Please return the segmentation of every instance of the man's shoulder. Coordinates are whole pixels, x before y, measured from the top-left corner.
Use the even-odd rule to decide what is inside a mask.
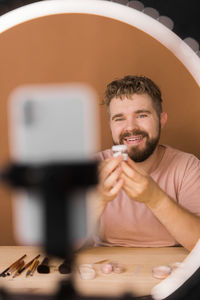
[[[169,164],[180,163],[185,165],[192,164],[200,164],[200,162],[199,160],[194,154],[183,151],[172,147],[167,145],[165,145],[166,149],[165,154],[165,162],[168,162]]]

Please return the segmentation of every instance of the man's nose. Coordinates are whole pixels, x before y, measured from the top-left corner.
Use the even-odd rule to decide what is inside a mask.
[[[128,131],[136,129],[138,129],[138,125],[137,122],[135,118],[129,118],[128,120],[127,118],[126,127],[127,132]]]

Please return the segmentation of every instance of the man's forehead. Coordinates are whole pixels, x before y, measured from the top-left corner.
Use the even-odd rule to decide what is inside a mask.
[[[117,97],[115,97],[111,100],[110,105],[110,111],[118,109],[126,108],[137,109],[142,109],[149,108],[153,109],[153,105],[152,100],[150,96],[146,94],[134,94],[129,97],[124,96],[123,98]]]

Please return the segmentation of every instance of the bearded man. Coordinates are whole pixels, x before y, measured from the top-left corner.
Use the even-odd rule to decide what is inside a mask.
[[[194,247],[200,236],[200,162],[194,155],[183,152],[168,146],[159,144],[160,134],[167,120],[167,113],[162,111],[162,97],[160,89],[151,79],[143,76],[126,76],[121,79],[113,81],[107,86],[105,94],[105,102],[107,106],[111,130],[114,144],[126,144],[128,149],[128,160],[124,161],[122,156],[114,157],[111,149],[100,152],[96,156],[100,163],[99,167],[98,202],[96,213],[99,219],[98,235],[95,239],[95,245],[137,247],[159,247],[181,245],[190,250]]]

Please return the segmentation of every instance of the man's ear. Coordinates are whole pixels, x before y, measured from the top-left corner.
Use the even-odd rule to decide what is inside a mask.
[[[168,117],[167,113],[166,112],[162,112],[160,116],[161,127],[162,129],[165,125],[167,121]]]

